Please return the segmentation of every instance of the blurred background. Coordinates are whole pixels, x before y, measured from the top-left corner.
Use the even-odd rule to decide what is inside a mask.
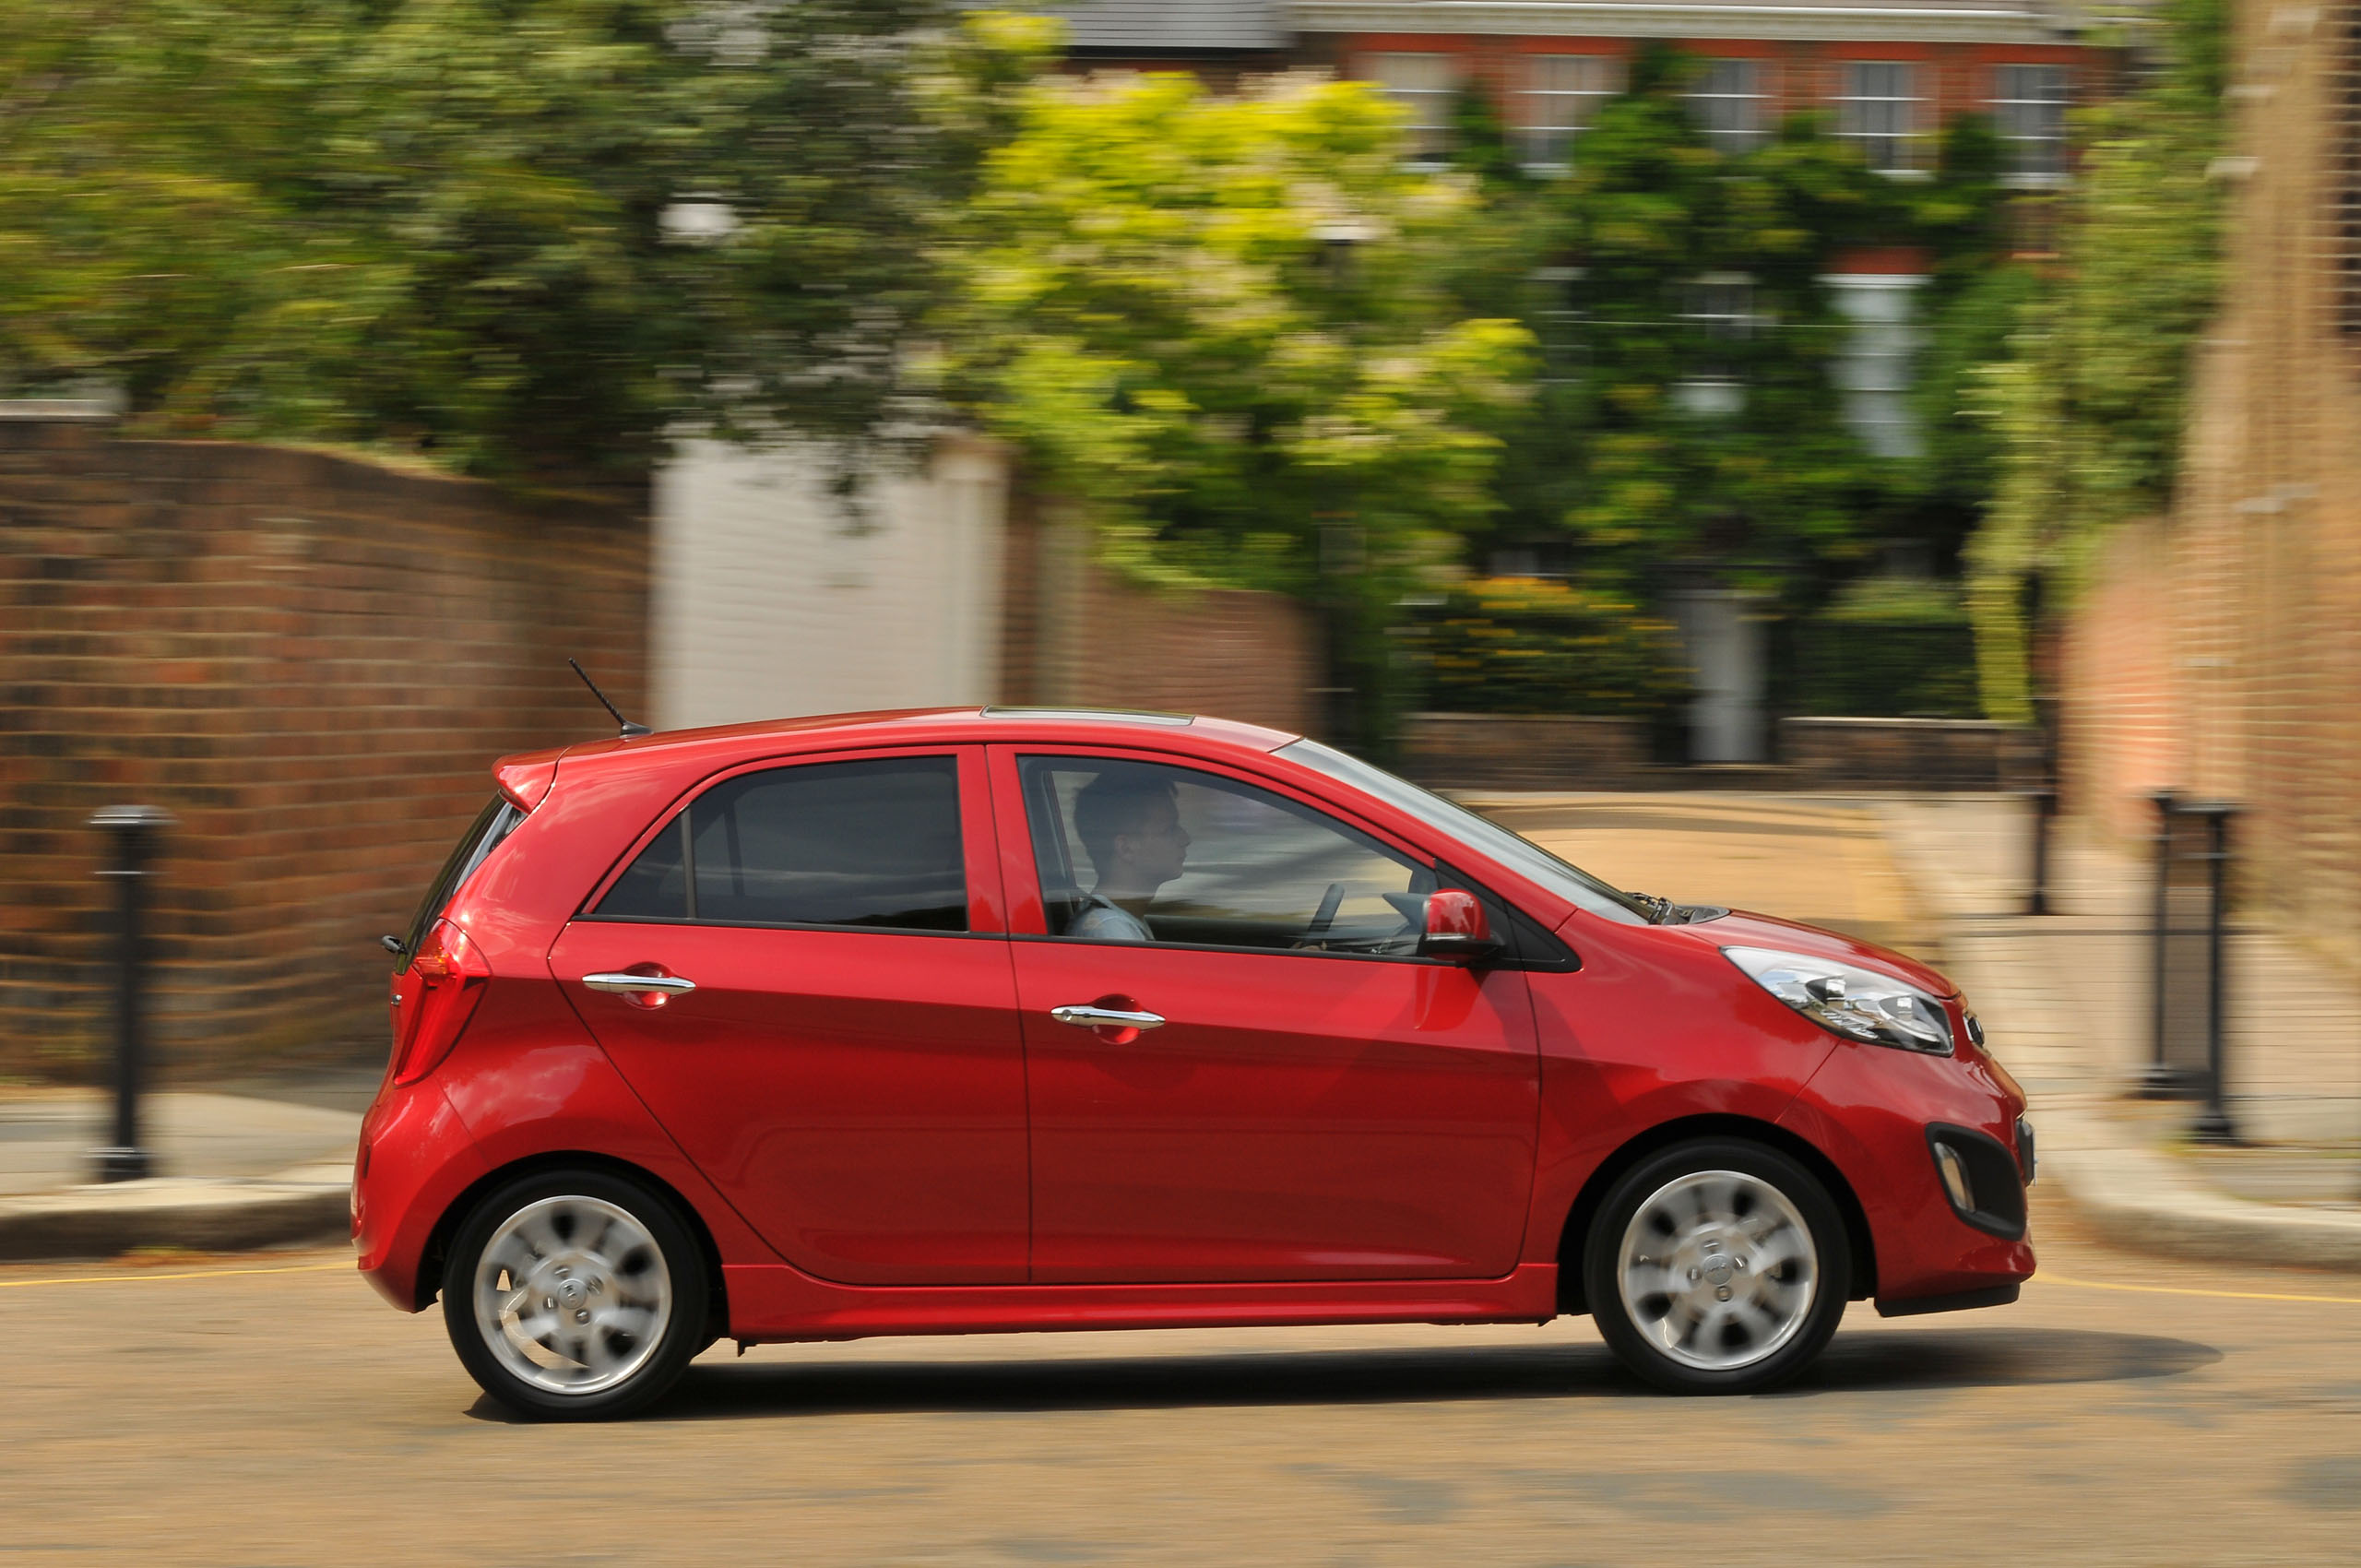
[[[151,1033],[168,1082],[351,1070],[338,1104],[363,1098],[383,1050],[380,952],[487,789],[492,758],[611,729],[564,662],[578,657],[629,716],[667,728],[869,707],[988,702],[1180,708],[1311,733],[1475,799],[1631,885],[1824,921],[1964,967],[2017,942],[2027,1028],[2083,1054],[2049,1076],[2104,1096],[2209,1097],[2253,1137],[2328,1163],[2269,1179],[2345,1202],[2361,1131],[2361,858],[2355,339],[2361,319],[2361,124],[2343,86],[2361,62],[2345,13],[2223,3],[1499,7],[1312,0],[1110,0],[1010,11],[901,0],[770,5],[421,0],[0,0],[0,1078],[27,1093],[108,1072],[113,906],[101,806],[157,806]],[[2165,833],[2161,792],[2230,808],[2222,896],[2208,895],[2206,842]],[[2227,946],[2225,1021],[2208,1035],[2201,985],[2207,939]]]

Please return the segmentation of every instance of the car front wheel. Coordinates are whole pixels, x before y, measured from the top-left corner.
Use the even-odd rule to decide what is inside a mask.
[[[442,1292],[446,1327],[461,1362],[485,1391],[522,1415],[543,1420],[587,1420],[628,1415],[666,1393],[704,1344],[708,1293],[702,1254],[671,1205],[637,1183],[600,1170],[557,1170],[529,1175],[491,1193],[462,1223],[447,1257]]]
[[[1596,1216],[1584,1246],[1583,1284],[1601,1336],[1632,1371],[1661,1387],[1682,1393],[1749,1393],[1774,1387],[1801,1372],[1823,1349],[1843,1314],[1850,1286],[1850,1249],[1841,1218],[1822,1182],[1792,1158],[1769,1147],[1735,1139],[1705,1139],[1680,1145],[1646,1158],[1618,1181]]]

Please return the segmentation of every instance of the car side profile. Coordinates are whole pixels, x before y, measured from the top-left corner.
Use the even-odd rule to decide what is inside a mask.
[[[440,1302],[458,1358],[489,1394],[525,1414],[559,1420],[623,1415],[661,1396],[707,1345],[1020,1330],[1360,1323],[1536,1323],[1583,1312],[1639,1375],[1678,1392],[1759,1391],[1796,1376],[1823,1349],[1850,1300],[1894,1315],[2003,1303],[2035,1270],[2024,1206],[2034,1152],[2023,1093],[1991,1056],[1956,987],[1912,959],[1809,926],[1616,891],[1487,819],[1318,742],[1232,722],[1149,715],[972,708],[841,716],[635,736],[512,757],[395,949],[392,1055],[357,1152],[352,1228],[363,1277],[406,1312]]]

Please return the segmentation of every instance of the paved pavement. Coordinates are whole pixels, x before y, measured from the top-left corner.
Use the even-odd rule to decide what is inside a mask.
[[[0,1258],[100,1257],[145,1247],[244,1247],[275,1245],[338,1234],[349,1222],[348,1194],[359,1113],[322,1103],[355,1075],[307,1075],[292,1086],[248,1083],[241,1093],[172,1091],[146,1097],[140,1139],[154,1158],[154,1177],[100,1185],[92,1181],[91,1150],[112,1141],[113,1099],[89,1089],[0,1087]],[[284,1097],[288,1087],[315,1102]]]
[[[1584,1319],[1535,1327],[1402,1327],[975,1336],[709,1351],[676,1395],[635,1422],[575,1430],[514,1426],[459,1371],[434,1313],[404,1317],[381,1303],[335,1252],[172,1264],[0,1266],[0,1316],[9,1345],[0,1447],[0,1553],[10,1562],[278,1565],[474,1562],[627,1563],[1367,1565],[1635,1568],[1655,1563],[2297,1565],[2351,1563],[2361,1515],[2361,1283],[2351,1277],[2146,1260],[2095,1245],[2037,1195],[2044,1272],[2013,1307],[1888,1323],[1857,1307],[1805,1383],[1763,1398],[1683,1400],[1655,1395],[1620,1372]]]

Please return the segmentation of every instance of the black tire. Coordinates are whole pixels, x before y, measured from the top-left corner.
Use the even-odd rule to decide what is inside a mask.
[[[1823,1183],[1796,1159],[1768,1146],[1719,1136],[1680,1144],[1645,1158],[1613,1184],[1583,1241],[1582,1278],[1587,1302],[1603,1338],[1631,1371],[1659,1387],[1684,1395],[1763,1392],[1794,1379],[1818,1357],[1836,1329],[1851,1289],[1851,1260],[1848,1232]],[[1626,1240],[1632,1241],[1631,1294],[1626,1292]],[[1646,1228],[1634,1229],[1643,1208],[1651,1214]],[[1647,1289],[1651,1282],[1667,1283],[1679,1292]],[[1679,1224],[1677,1215],[1693,1206],[1695,1218]],[[1728,1225],[1709,1217],[1709,1211],[1732,1217]]]
[[[489,1192],[460,1224],[450,1247],[441,1287],[446,1329],[461,1363],[487,1394],[528,1419],[555,1420],[611,1420],[638,1411],[671,1389],[693,1357],[711,1342],[706,1259],[675,1204],[635,1181],[595,1170],[551,1170],[522,1177]],[[495,1302],[530,1293],[549,1303],[510,1331],[492,1322]],[[554,1324],[552,1333],[536,1337],[533,1323]],[[548,1365],[535,1367],[535,1345]],[[487,1304],[479,1311],[480,1277]]]

